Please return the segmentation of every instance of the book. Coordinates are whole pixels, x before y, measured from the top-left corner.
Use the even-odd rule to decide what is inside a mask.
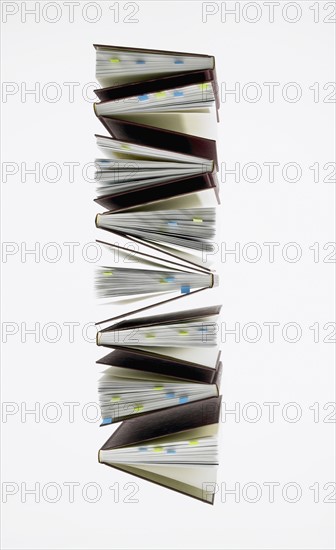
[[[217,339],[218,326],[217,321],[222,306],[216,305],[201,308],[163,313],[142,317],[138,316],[145,308],[119,316],[122,320],[98,331],[96,339],[97,345],[118,349],[127,349],[144,352],[153,358],[158,357],[196,363],[213,368],[218,364],[219,349]],[[104,325],[118,318],[112,318],[96,324]]]
[[[100,116],[99,119],[112,137],[117,140],[128,143],[132,143],[173,152],[205,158],[214,161],[216,169],[218,171],[218,160],[215,140],[193,135],[189,135],[184,133],[156,128],[152,126],[139,124],[134,122],[119,119],[111,117]]]
[[[156,127],[176,130],[190,123],[198,125],[204,121],[205,126],[209,126],[209,118],[215,110],[218,121],[219,100],[217,94],[218,85],[216,78],[214,57],[177,52],[126,48],[111,46],[95,45],[96,51],[96,76],[101,85],[107,87],[102,91],[96,91],[98,97],[104,98],[102,102],[94,104],[94,109],[97,116],[110,116],[151,125]],[[187,133],[192,133],[192,126],[187,128]]]
[[[214,160],[142,145],[117,140],[104,136],[96,135],[97,146],[105,153],[108,158],[96,158],[95,163],[95,180],[97,184],[97,194],[101,197],[133,191],[138,191],[156,184],[207,173],[212,174],[215,170]]]
[[[212,208],[193,208],[195,209],[149,210],[125,211],[119,212],[110,211],[96,215],[96,227],[129,238],[133,238],[145,243],[148,247],[156,245],[162,248],[173,248],[177,251],[181,248],[201,252],[214,252],[213,240],[215,236],[216,222],[216,210]]]
[[[115,350],[96,362],[108,366],[99,381],[99,396],[102,418],[102,426],[147,413],[154,410],[159,410],[219,395],[219,387],[222,369],[222,365],[219,360],[215,369],[198,365],[189,365],[177,360],[168,360],[161,358],[154,358],[140,352],[136,353],[131,351]]]
[[[218,462],[218,434],[221,397],[213,397],[205,400],[185,404],[172,408],[145,414],[136,418],[125,420],[100,449],[98,456],[99,462],[173,490],[213,505],[216,488],[216,478]]]

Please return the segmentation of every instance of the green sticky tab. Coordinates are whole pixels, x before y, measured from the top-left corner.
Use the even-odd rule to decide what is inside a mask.
[[[196,223],[202,223],[203,221],[203,219],[201,218],[193,218],[193,222]]]
[[[154,452],[161,452],[163,451],[163,447],[161,446],[157,446],[153,448]]]
[[[155,93],[155,97],[160,98],[164,98],[166,96],[166,92],[162,91]]]
[[[189,443],[189,445],[195,446],[199,444],[199,441],[197,440],[190,440]]]
[[[149,333],[145,335],[147,339],[148,338],[155,338],[155,334],[151,333]]]
[[[106,276],[112,276],[113,274],[113,272],[111,271],[107,271],[103,272],[103,275]]]
[[[110,58],[110,62],[113,63],[119,63],[120,61],[120,59],[116,58]]]
[[[201,90],[207,90],[209,86],[209,84],[207,83],[201,83],[203,84],[199,84],[200,91]]]
[[[185,330],[180,330],[179,333],[181,335],[188,335],[189,333],[189,331]]]
[[[143,410],[144,406],[140,404],[138,404],[134,406],[134,412],[141,412]]]
[[[154,390],[159,391],[164,389],[164,387],[162,386],[156,386],[155,385]]]
[[[111,402],[116,402],[120,401],[121,397],[119,396],[113,396],[111,400]]]

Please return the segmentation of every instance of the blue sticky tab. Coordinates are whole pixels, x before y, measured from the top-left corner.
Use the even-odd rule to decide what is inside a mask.
[[[138,96],[138,100],[140,101],[144,101],[149,99],[149,95],[148,94],[145,94]]]
[[[189,402],[188,401],[188,396],[181,396],[179,399],[179,403],[181,404]]]
[[[177,222],[173,220],[171,220],[167,222],[168,224],[168,226],[173,226],[173,227],[177,226]]]
[[[165,395],[165,397],[169,398],[173,398],[175,397],[175,393],[173,392],[167,392]]]
[[[168,453],[166,454],[176,454],[176,450],[174,449],[168,448],[166,452]]]
[[[107,417],[102,419],[102,424],[100,425],[104,425],[111,424],[113,421],[112,417]]]
[[[184,92],[179,90],[174,90],[173,95],[175,97],[182,97],[184,96]]]
[[[143,60],[138,60],[137,59],[136,64],[144,64],[147,63]]]
[[[181,292],[182,294],[186,294],[190,293],[190,285],[182,285],[181,288]]]
[[[170,283],[175,281],[175,277],[171,276],[170,277],[166,277],[165,280],[167,283]]]
[[[140,447],[137,449],[141,452],[143,452],[147,451],[147,447]]]
[[[176,59],[174,62],[174,64],[184,64],[184,61],[180,59]]]

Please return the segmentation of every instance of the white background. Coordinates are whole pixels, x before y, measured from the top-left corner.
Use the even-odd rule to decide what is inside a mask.
[[[325,163],[333,161],[333,104],[322,101],[333,89],[322,87],[333,79],[333,25],[323,21],[332,10],[331,2],[318,2],[320,11],[314,23],[313,2],[300,2],[283,13],[284,1],[275,9],[274,22],[270,23],[268,7],[260,1],[246,11],[246,2],[237,3],[240,21],[231,16],[221,22],[220,3],[211,3],[214,14],[202,22],[202,2],[138,2],[137,24],[123,21],[133,11],[131,4],[102,2],[89,7],[86,1],[75,7],[74,23],[69,22],[69,8],[62,1],[38,18],[30,14],[25,19],[21,3],[3,2],[3,8],[14,12],[3,25],[3,82],[13,82],[13,93],[3,105],[3,162],[35,164],[58,163],[62,168],[61,178],[54,184],[29,174],[23,183],[21,170],[3,183],[3,242],[13,242],[16,252],[3,263],[3,323],[12,322],[15,331],[3,346],[3,402],[13,402],[13,414],[3,419],[3,482],[12,482],[13,493],[3,505],[3,549],[183,549],[276,549],[325,550],[333,548],[333,503],[323,502],[333,488],[324,484],[334,481],[332,436],[335,424],[323,421],[332,410],[322,406],[334,400],[332,344],[323,341],[331,329],[322,327],[333,320],[333,264],[322,261],[332,249],[323,250],[324,244],[333,241],[333,183],[314,181],[311,166],[318,161],[323,180]],[[94,263],[85,261],[85,244],[95,240],[93,186],[81,176],[81,168],[95,158],[94,132],[106,134],[92,112],[92,86],[86,95],[85,84],[95,81],[95,43],[207,53],[216,56],[218,81],[232,88],[239,82],[241,94],[222,96],[218,141],[219,160],[232,167],[235,162],[280,162],[274,183],[270,183],[265,170],[259,182],[235,181],[232,176],[222,183],[221,237],[229,248],[255,241],[262,249],[262,258],[253,264],[245,255],[217,257],[217,269],[221,275],[222,320],[231,328],[239,322],[240,342],[229,336],[223,346],[223,401],[227,408],[241,407],[236,416],[226,415],[221,423],[222,448],[219,475],[219,490],[213,507],[103,466],[97,463],[97,451],[113,431],[89,420],[97,410],[85,405],[96,400],[98,371],[94,361],[104,354],[81,336],[84,325],[98,319],[93,290]],[[32,254],[22,259],[23,242],[30,248],[57,242],[62,257],[51,263],[52,248],[38,262]],[[284,181],[280,168],[290,161],[301,165],[303,174],[298,182]],[[303,334],[297,343],[289,343],[282,334],[283,326],[292,321],[300,325]],[[288,82],[299,83],[303,96],[295,103],[281,93]],[[290,482],[298,484],[303,492],[297,503],[289,502],[295,491],[283,496],[283,487]],[[253,329],[244,338],[243,327],[250,322],[263,328],[260,340],[252,344]],[[83,495],[82,489],[88,483],[100,484],[101,498],[93,503],[94,489]],[[254,81],[261,87],[262,97],[255,103],[248,100],[256,92],[243,86]],[[25,343],[21,322],[30,328],[39,322],[41,336],[27,335]],[[127,502],[128,482],[138,483],[137,502]],[[294,241],[303,255],[296,263],[287,259],[296,252],[283,246]],[[269,261],[264,242],[278,242],[273,263]],[[263,323],[270,321],[278,322],[273,343],[269,342],[267,327]],[[25,405],[30,409],[40,402],[41,414],[20,417]],[[238,487],[239,503],[231,493],[226,500],[222,484]],[[270,422],[265,402],[278,402],[274,422]],[[80,162],[71,183],[64,162]],[[297,413],[285,404],[295,402],[303,415],[294,423],[287,419]],[[30,89],[40,82],[41,96],[24,95],[25,86]],[[274,502],[270,504],[266,482],[276,482]],[[258,423],[249,421],[259,409],[246,408],[253,401],[263,413]],[[78,243],[72,263],[64,242]],[[66,322],[76,322],[74,342],[70,342]],[[265,82],[278,82],[272,103]],[[78,482],[72,503],[65,482]],[[58,83],[59,100],[52,103],[53,91],[48,82]],[[61,416],[57,422],[50,421],[57,411],[45,405],[55,401]],[[66,402],[78,403],[71,423]],[[320,254],[316,263],[310,246],[319,242]],[[318,102],[309,87],[316,83],[321,87]],[[313,323],[320,323],[319,342],[314,342]],[[258,485],[263,490],[257,503],[250,502]],[[321,490],[317,499],[309,488],[316,482]],[[78,83],[71,99],[66,82]],[[52,488],[45,494],[48,482],[61,489],[58,497]],[[298,8],[302,11],[296,23],[289,23]],[[24,494],[37,483],[37,496]],[[311,405],[318,402],[319,414],[315,419]],[[58,342],[50,342],[59,326]],[[119,498],[109,487],[119,487]],[[246,483],[256,484],[246,493]],[[257,13],[260,21],[250,23]]]

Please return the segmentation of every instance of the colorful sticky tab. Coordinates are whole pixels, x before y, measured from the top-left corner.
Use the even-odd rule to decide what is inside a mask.
[[[175,397],[175,393],[173,392],[167,392],[165,395],[166,398],[173,398]]]
[[[176,59],[174,62],[174,64],[184,64],[184,61],[181,59]]]
[[[158,446],[154,447],[153,451],[156,452],[161,452],[163,451],[163,447],[161,446]]]
[[[200,91],[201,90],[203,91],[208,89],[209,88],[209,84],[207,83],[201,83],[203,84],[199,84]]]
[[[141,452],[145,452],[149,449],[147,447],[141,446],[143,447],[140,447],[137,449]]]
[[[103,272],[104,277],[105,276],[109,276],[113,275],[113,272],[111,271],[107,271]]]
[[[119,402],[121,398],[120,396],[114,396],[111,398],[111,402]]]
[[[179,331],[179,335],[183,335],[182,336],[190,334],[189,333],[189,331],[184,329],[182,329]]]
[[[167,454],[176,454],[176,450],[172,448],[168,448],[166,451]]]
[[[136,64],[144,64],[147,62],[144,60],[136,60]]]
[[[184,294],[190,293],[190,285],[182,285],[181,288],[181,293]]]
[[[165,278],[165,282],[170,283],[174,282],[175,281],[175,277],[174,276],[170,276]]]
[[[168,281],[164,278],[161,278],[160,281],[160,283],[165,283]]]
[[[113,421],[112,417],[105,417],[107,418],[103,418],[102,421],[102,425],[104,425],[111,424]]]
[[[163,390],[164,388],[164,386],[155,386],[153,389],[157,391]]]
[[[206,325],[202,325],[202,326],[198,328],[198,331],[202,332],[206,332],[208,331],[208,327]]]
[[[113,63],[119,63],[120,61],[120,59],[116,58],[110,58],[110,62]]]
[[[144,409],[144,406],[142,404],[138,404],[134,406],[134,412],[139,412]]]
[[[155,93],[155,97],[160,98],[164,98],[166,96],[166,92],[162,91]]]
[[[127,144],[122,144],[121,147],[121,149],[128,150],[130,149],[130,146]]]
[[[139,95],[138,98],[139,101],[144,101],[149,99],[149,95],[147,94],[141,94],[143,95]]]
[[[173,95],[175,97],[182,97],[184,96],[184,92],[180,90],[174,90]]]
[[[181,404],[189,402],[188,401],[188,396],[181,396],[179,399],[179,403]]]
[[[147,338],[155,338],[155,334],[153,333],[148,333],[144,336]]]
[[[175,226],[173,227],[177,226],[177,221],[171,220],[167,222],[169,226]]]
[[[195,446],[199,444],[199,441],[197,440],[190,440],[189,443],[189,445]]]
[[[202,223],[203,221],[203,219],[202,218],[198,218],[194,217],[192,221],[195,223]]]

